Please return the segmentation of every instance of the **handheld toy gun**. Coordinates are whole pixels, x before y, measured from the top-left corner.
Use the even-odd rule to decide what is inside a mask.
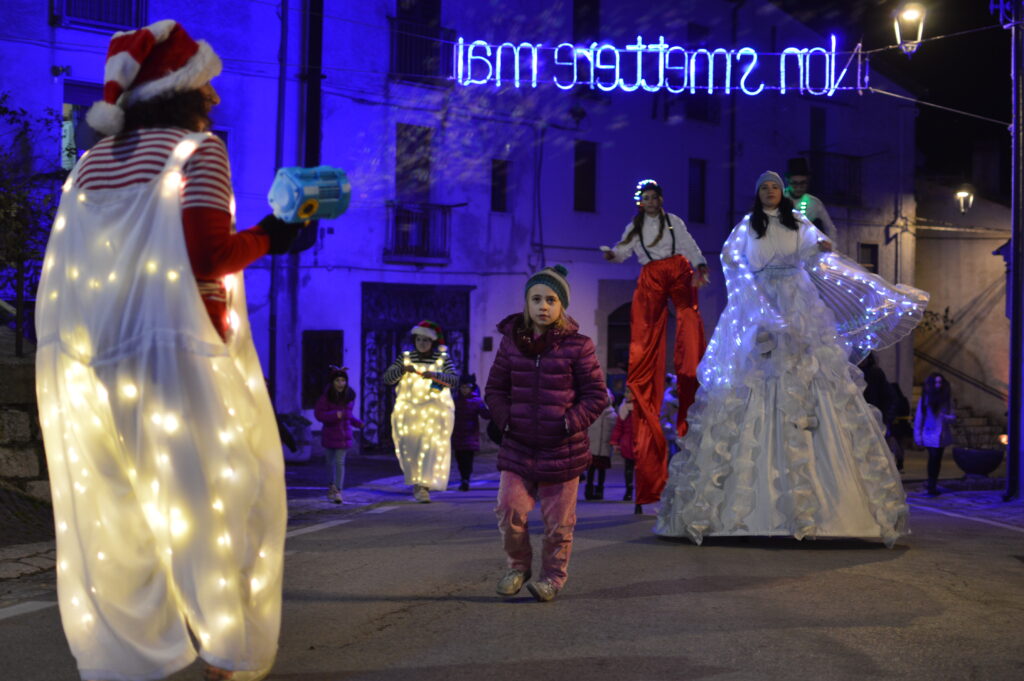
[[[333,219],[344,213],[349,205],[351,190],[351,186],[346,174],[342,169],[329,166],[318,166],[313,168],[291,167],[284,167],[278,170],[268,194],[268,201],[273,210],[274,215],[285,222],[294,223],[320,219]]]

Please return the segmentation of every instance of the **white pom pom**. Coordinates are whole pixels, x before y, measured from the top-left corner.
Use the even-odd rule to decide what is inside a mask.
[[[87,124],[95,130],[106,136],[117,134],[121,131],[124,125],[124,111],[119,106],[113,105],[101,100],[94,103],[87,112],[86,117]]]

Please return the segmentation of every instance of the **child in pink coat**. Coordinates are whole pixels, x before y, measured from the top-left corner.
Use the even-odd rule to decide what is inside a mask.
[[[331,381],[315,405],[314,413],[317,420],[323,423],[322,434],[322,443],[326,453],[327,464],[332,473],[332,480],[328,492],[328,500],[337,504],[343,503],[342,495],[345,459],[353,444],[352,428],[362,429],[363,424],[353,413],[355,393],[349,384],[347,368],[332,368]]]

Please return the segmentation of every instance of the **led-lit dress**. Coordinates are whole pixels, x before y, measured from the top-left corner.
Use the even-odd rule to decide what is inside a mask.
[[[189,135],[178,145],[154,180],[120,189],[83,190],[76,187],[77,168],[68,179],[46,251],[37,304],[37,396],[51,483],[56,528],[58,597],[65,632],[84,679],[160,679],[191,663],[196,657],[190,630],[208,662],[229,669],[258,670],[270,667],[276,652],[280,614],[283,543],[287,516],[280,440],[249,327],[241,277],[228,278],[234,335],[225,343],[214,328],[192,277],[183,234],[180,188],[183,164],[204,135]]]
[[[454,387],[457,377],[446,352],[442,350],[432,355],[424,356],[417,352],[404,352],[400,360],[402,367],[412,365],[417,371],[403,373],[397,383],[396,401],[391,418],[392,432],[396,453],[407,484],[424,486],[431,490],[441,491],[447,488],[451,459],[451,437],[454,425],[454,403],[450,386]],[[427,379],[419,374],[429,371],[439,375],[436,380]],[[388,374],[394,373],[390,368]]]
[[[729,298],[699,369],[701,385],[689,414],[690,428],[672,461],[655,532],[661,535],[687,537],[700,544],[704,536],[744,535],[810,537],[830,536],[880,539],[890,546],[906,530],[907,508],[900,478],[885,441],[879,413],[862,399],[863,375],[848,359],[853,354],[894,343],[916,326],[927,304],[927,293],[905,286],[893,286],[835,253],[821,253],[816,242],[825,236],[798,214],[799,230],[789,230],[771,216],[765,236],[758,240],[746,217],[734,230],[724,245],[722,258]]]

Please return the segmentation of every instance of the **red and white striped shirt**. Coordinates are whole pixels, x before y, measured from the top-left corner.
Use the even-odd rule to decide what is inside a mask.
[[[182,214],[185,241],[194,275],[211,320],[222,337],[226,338],[229,327],[226,291],[222,279],[225,275],[237,272],[268,252],[270,243],[268,235],[258,226],[236,233],[232,230],[230,166],[224,142],[215,136],[211,136],[198,146],[183,167]],[[162,171],[170,154],[189,131],[181,128],[154,128],[138,130],[102,139],[90,150],[79,170],[75,186],[87,190],[117,189],[148,182]]]
[[[140,129],[121,135],[104,138],[91,149],[78,174],[77,187],[88,190],[116,189],[150,181],[163,169],[169,155],[189,131],[181,128]],[[231,212],[231,184],[230,167],[225,146],[217,136],[210,136],[198,146],[184,166],[183,208],[204,207]]]

